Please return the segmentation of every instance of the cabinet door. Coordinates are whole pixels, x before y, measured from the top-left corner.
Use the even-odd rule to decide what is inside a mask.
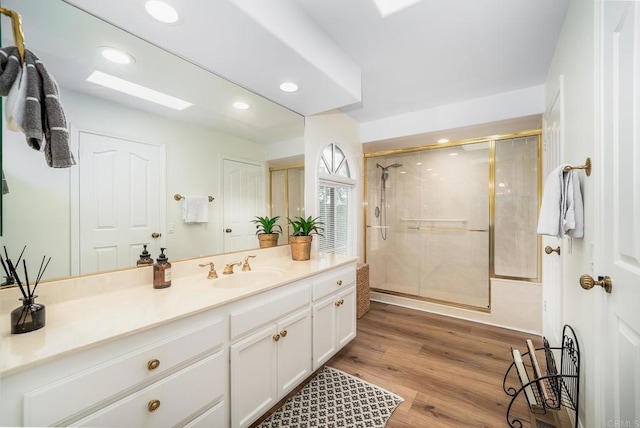
[[[313,327],[313,370],[316,370],[336,352],[336,325],[335,312],[337,308],[336,304],[337,302],[336,296],[331,296],[313,305],[313,319],[312,323]]]
[[[283,397],[308,376],[311,374],[311,365],[312,361],[311,352],[311,308],[307,308],[290,316],[278,323],[278,330],[280,337],[278,344],[278,384],[279,398]]]
[[[337,343],[337,350],[339,350],[343,347],[356,336],[356,288],[352,288],[338,295],[338,301],[340,305],[336,307]]]
[[[277,342],[273,339],[277,331],[275,323],[270,325],[230,347],[231,371],[231,415],[233,427],[246,427],[275,404],[278,400],[277,379]]]

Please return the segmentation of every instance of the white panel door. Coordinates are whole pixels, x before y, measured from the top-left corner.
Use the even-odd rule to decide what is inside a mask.
[[[160,217],[164,204],[161,195],[160,147],[93,133],[79,132],[79,250],[80,274],[135,266],[144,244],[148,244],[148,251],[153,255],[159,254],[160,241],[152,237],[152,233],[161,233]]]
[[[562,280],[561,257],[569,248],[560,248],[560,254],[553,252],[549,254],[543,253],[542,264],[543,306],[543,335],[550,339],[551,343],[561,343],[562,319]],[[557,90],[543,117],[543,177],[547,178],[551,171],[562,163],[560,155],[563,145],[564,76],[560,77]],[[542,235],[543,248],[550,247],[555,250],[562,245],[562,240],[552,236]]]
[[[640,68],[640,3],[629,1],[620,2],[606,1],[600,3],[603,20],[603,53],[602,128],[603,186],[599,202],[601,207],[603,227],[602,266],[600,274],[610,276],[613,281],[613,293],[605,295],[605,328],[601,342],[604,350],[602,365],[605,407],[603,426],[637,426],[640,421],[640,167]],[[604,292],[599,288],[588,292]]]
[[[250,223],[256,216],[264,216],[268,214],[265,196],[266,181],[263,166],[229,159],[223,159],[223,202],[224,252],[230,252],[259,247],[254,223]]]

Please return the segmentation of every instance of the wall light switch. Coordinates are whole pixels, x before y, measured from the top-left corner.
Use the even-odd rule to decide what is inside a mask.
[[[175,233],[175,223],[168,223],[167,226],[167,233],[170,234]]]

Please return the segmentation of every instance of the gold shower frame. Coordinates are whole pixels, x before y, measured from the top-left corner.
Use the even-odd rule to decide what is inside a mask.
[[[385,150],[363,154],[364,172],[363,199],[363,215],[364,261],[367,262],[367,217],[368,205],[366,197],[368,192],[367,183],[367,159],[391,155],[425,151],[485,142],[489,143],[489,186],[488,190],[489,206],[489,253],[488,286],[488,306],[484,307],[414,295],[375,288],[370,290],[385,294],[470,310],[487,313],[491,313],[491,279],[501,279],[537,283],[541,282],[541,250],[542,240],[538,235],[536,256],[537,266],[537,278],[531,278],[499,275],[495,275],[495,166],[496,142],[519,138],[536,136],[538,140],[537,150],[538,158],[537,172],[538,200],[538,210],[540,209],[542,192],[542,129],[534,129],[511,133],[501,134],[458,140],[441,144],[432,144],[399,149]]]
[[[280,171],[284,171],[285,201],[285,209],[288,217],[290,212],[289,197],[289,169],[305,169],[305,163],[297,163],[295,164],[280,166],[269,167],[269,208],[270,216],[273,216],[273,172]],[[286,237],[285,243],[289,243],[289,226],[285,221]]]

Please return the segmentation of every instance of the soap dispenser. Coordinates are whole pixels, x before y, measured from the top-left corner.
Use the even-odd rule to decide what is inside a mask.
[[[161,253],[156,260],[156,262],[153,266],[153,288],[158,289],[166,288],[171,286],[171,264],[168,260],[164,252],[166,248],[161,248]]]
[[[143,245],[144,250],[143,251],[140,255],[140,257],[136,264],[139,267],[150,266],[154,264],[153,260],[150,254],[147,250],[147,244]]]

